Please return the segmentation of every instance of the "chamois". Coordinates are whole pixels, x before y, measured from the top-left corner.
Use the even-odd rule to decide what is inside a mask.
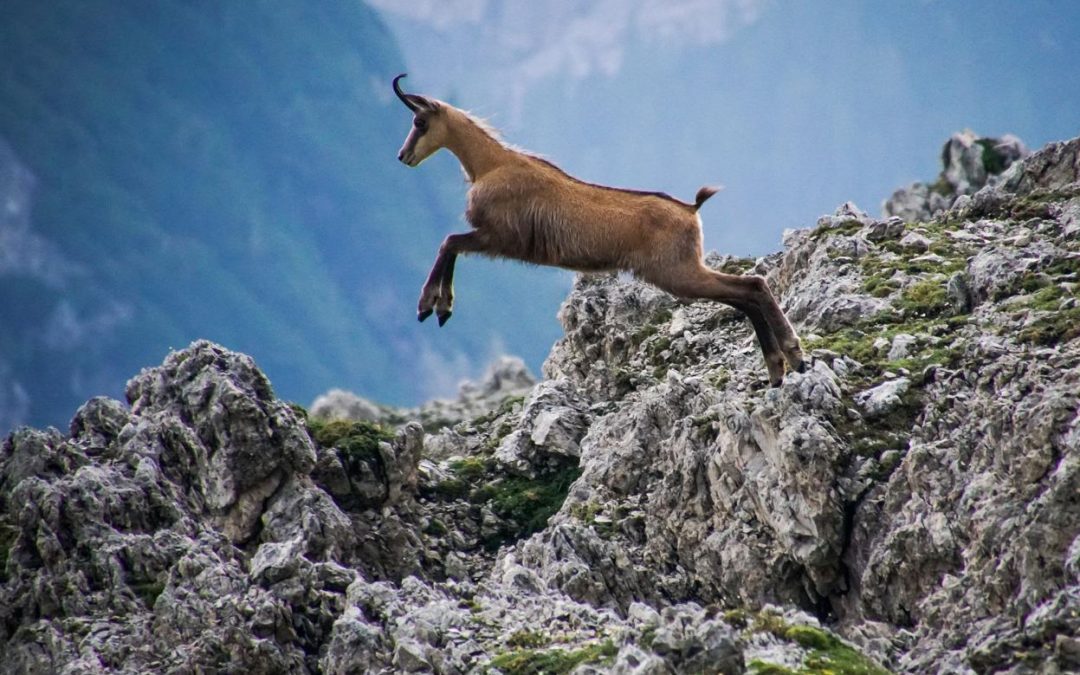
[[[621,189],[587,183],[572,177],[548,161],[506,146],[484,123],[443,101],[403,92],[399,83],[405,74],[393,78],[393,91],[414,115],[411,128],[397,159],[413,168],[442,147],[458,157],[469,182],[466,217],[473,231],[448,235],[442,244],[419,297],[418,318],[422,322],[435,311],[440,327],[451,317],[453,302],[453,275],[457,254],[474,253],[585,272],[626,271],[674,295],[686,299],[708,299],[725,303],[744,313],[751,322],[760,345],[773,387],[782,384],[785,359],[799,373],[806,369],[799,339],[761,276],[724,274],[710,269],[703,264],[703,238],[698,209],[718,188],[701,187],[692,205],[661,193]]]

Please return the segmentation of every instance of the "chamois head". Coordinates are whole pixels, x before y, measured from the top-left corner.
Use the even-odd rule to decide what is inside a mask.
[[[403,92],[398,82],[407,75],[401,74],[394,78],[392,87],[397,96],[414,114],[412,127],[398,155],[398,159],[410,167],[415,167],[445,144],[447,132],[446,118],[441,102],[422,96]]]

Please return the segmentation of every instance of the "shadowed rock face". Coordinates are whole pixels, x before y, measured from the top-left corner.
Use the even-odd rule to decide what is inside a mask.
[[[580,278],[559,313],[565,330],[534,387],[508,363],[495,383],[472,388],[419,425],[376,408],[385,424],[317,418],[278,400],[251,358],[199,341],[129,381],[127,403],[94,398],[77,411],[69,431],[19,429],[0,447],[0,653],[14,672],[472,672],[476,670],[645,673],[740,672],[773,666],[883,672],[877,663],[901,672],[1068,672],[1080,664],[1080,309],[1075,298],[1080,277],[1080,139],[1017,159],[996,178],[921,222],[872,218],[848,203],[810,229],[788,233],[783,251],[753,262],[712,255],[712,267],[765,274],[799,329],[814,365],[771,390],[748,322],[731,310],[706,303],[682,304],[646,285],[607,276]]]

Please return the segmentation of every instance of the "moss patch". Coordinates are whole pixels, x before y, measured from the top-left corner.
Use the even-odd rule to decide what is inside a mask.
[[[349,476],[365,475],[369,472],[385,477],[385,469],[379,449],[379,443],[393,440],[393,434],[379,425],[368,422],[357,422],[337,419],[331,420],[316,418],[308,418],[307,423],[309,434],[314,442],[324,448],[333,448]]]
[[[565,499],[571,485],[581,474],[580,467],[566,466],[533,479],[511,477],[487,485],[485,490],[476,492],[477,498],[485,498],[493,512],[509,524],[484,543],[487,548],[492,549],[527,536],[545,527],[549,518],[557,512]]]
[[[815,240],[832,235],[838,235],[849,236],[854,234],[863,228],[863,223],[855,219],[850,219],[842,222],[833,227],[820,227],[814,230],[811,236]]]
[[[516,648],[533,649],[545,646],[550,643],[550,639],[538,632],[529,630],[519,630],[514,633],[507,639],[506,644],[509,647]]]
[[[607,640],[600,643],[585,646],[574,650],[552,649],[543,650],[531,649],[520,649],[495,656],[490,663],[490,667],[508,675],[559,675],[571,672],[576,667],[583,664],[610,664],[619,651],[612,641]]]
[[[580,476],[580,468],[566,460],[532,478],[510,475],[491,457],[475,456],[451,462],[448,466],[450,477],[426,488],[424,497],[445,501],[466,500],[479,508],[489,508],[503,523],[483,540],[482,545],[490,551],[529,535],[545,527],[549,518],[560,509],[572,483]]]
[[[904,288],[900,298],[894,305],[907,317],[916,318],[924,318],[940,316],[949,311],[950,306],[945,287],[945,280],[940,278],[931,278],[918,281]]]
[[[813,626],[789,624],[777,615],[767,612],[761,612],[754,619],[748,630],[752,633],[767,632],[782,640],[798,644],[809,652],[799,668],[791,668],[758,660],[750,661],[749,668],[751,673],[774,675],[889,675],[889,672],[830,632]]]

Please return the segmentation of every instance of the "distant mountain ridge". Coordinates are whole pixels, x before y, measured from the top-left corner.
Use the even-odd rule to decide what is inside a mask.
[[[289,0],[270,3],[11,1],[0,7],[0,142],[10,147],[1,162],[33,179],[33,192],[22,195],[19,238],[14,224],[0,225],[0,241],[13,245],[0,259],[25,259],[46,250],[68,270],[47,278],[28,266],[0,266],[0,428],[20,423],[64,425],[73,406],[95,392],[119,393],[130,372],[157,362],[169,350],[203,335],[258,356],[284,396],[307,402],[330,386],[345,386],[389,402],[411,404],[442,391],[450,393],[454,378],[483,364],[505,334],[525,343],[529,328],[464,310],[529,288],[529,278],[490,265],[461,275],[462,312],[443,332],[421,331],[413,320],[415,296],[442,237],[456,226],[462,198],[460,172],[446,161],[412,172],[393,159],[410,118],[389,91],[389,79],[403,68],[398,48],[377,14],[360,2],[317,4]],[[538,362],[557,331],[551,318],[546,338],[529,355]],[[397,374],[411,366],[426,376],[402,379]]]

